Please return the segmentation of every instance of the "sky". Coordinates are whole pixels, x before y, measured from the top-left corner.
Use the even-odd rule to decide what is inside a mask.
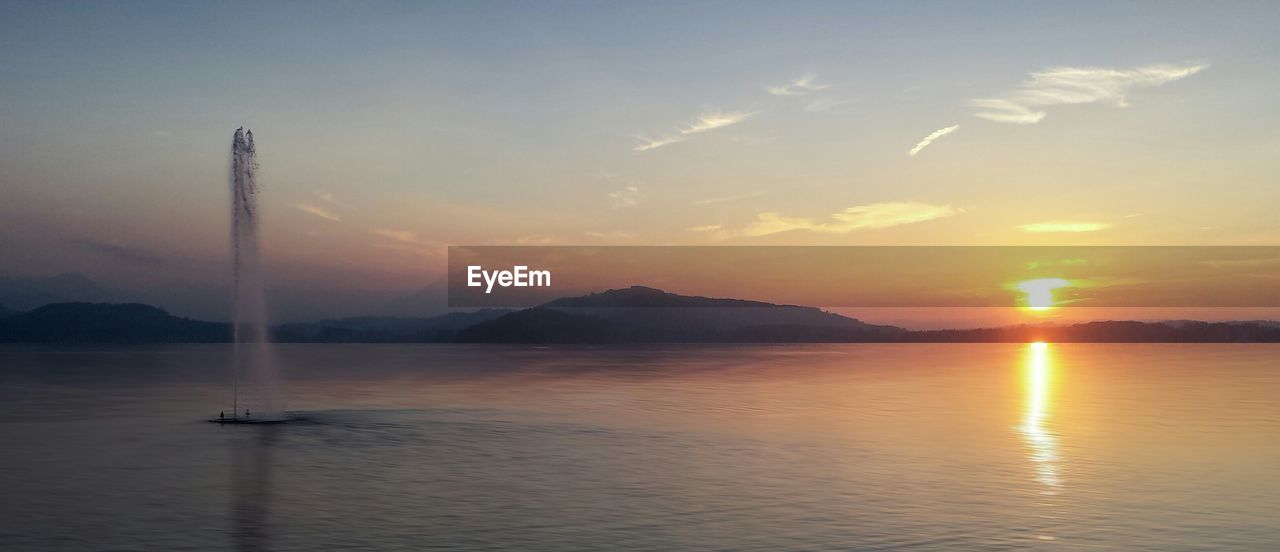
[[[448,244],[801,245],[1280,245],[1280,105],[1280,4],[1272,2],[1048,3],[1039,2],[751,3],[747,2],[395,3],[2,2],[0,6],[0,276],[29,277],[77,272],[108,285],[164,295],[177,312],[208,316],[215,296],[228,285],[228,141],[237,126],[253,128],[262,165],[264,254],[274,287],[312,298],[320,313],[348,314],[377,297],[409,293],[440,278]]]

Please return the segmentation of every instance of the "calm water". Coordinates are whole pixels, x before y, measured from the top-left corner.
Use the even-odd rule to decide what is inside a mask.
[[[1280,346],[1270,345],[984,345],[681,346],[642,348],[325,345],[280,346],[290,410],[303,412],[304,421],[277,427],[220,426],[199,421],[227,406],[227,350],[220,345],[88,349],[0,348],[0,544],[2,550],[947,550],[1275,550],[1280,540]]]

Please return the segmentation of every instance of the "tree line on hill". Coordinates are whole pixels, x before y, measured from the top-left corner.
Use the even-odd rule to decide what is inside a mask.
[[[773,304],[753,301],[685,296],[639,286],[553,301],[537,307],[520,310],[489,309],[470,312],[455,312],[433,317],[362,317],[276,325],[271,331],[273,341],[303,343],[585,343],[608,344],[647,343],[832,343],[1017,342],[1040,341],[1065,342],[1280,342],[1280,325],[1273,322],[1216,322],[1178,321],[1164,322],[1102,321],[1068,325],[1028,325],[991,328],[915,331],[893,326],[871,324],[811,307]],[[136,304],[80,303],[54,303],[23,312],[0,308],[0,343],[217,343],[231,340],[230,324],[175,317],[158,307]]]

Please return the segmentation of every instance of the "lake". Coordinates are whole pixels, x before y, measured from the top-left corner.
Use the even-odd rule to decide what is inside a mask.
[[[220,426],[202,420],[230,407],[229,347],[221,345],[73,348],[0,346],[0,550],[22,550],[744,550],[1272,550],[1280,539],[1280,344],[887,344],[740,346],[551,347],[333,344],[276,346],[288,406],[300,420],[277,426]]]

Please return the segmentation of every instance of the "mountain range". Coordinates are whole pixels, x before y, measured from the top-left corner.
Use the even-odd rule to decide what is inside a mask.
[[[95,302],[108,301],[115,298],[112,293],[85,276],[75,273],[66,273],[61,275],[33,278],[22,278],[4,277],[0,278],[0,304],[9,309],[20,311],[31,310],[51,303],[70,302]]]
[[[181,316],[207,320],[226,320],[230,310],[230,287],[206,283],[169,284],[148,286],[100,283],[82,274],[73,272],[49,276],[0,276],[0,303],[4,308],[19,311],[29,311],[48,304],[72,302],[109,303],[139,303],[164,306],[168,310]],[[277,320],[288,321],[307,321],[354,316],[424,318],[448,313],[447,282],[442,278],[411,292],[400,290],[359,290],[310,287],[293,283],[280,284],[266,290],[267,299]]]
[[[518,310],[491,309],[426,317],[357,317],[278,325],[272,329],[275,342],[452,342],[475,343],[586,343],[609,344],[642,343],[941,342],[1280,342],[1280,326],[1273,322],[1202,322],[1185,320],[1165,322],[1107,321],[1068,325],[1027,325],[979,329],[914,331],[894,326],[871,324],[816,308],[744,300],[680,295],[638,286],[575,297],[558,299],[533,308]],[[121,304],[74,302],[48,304],[22,313],[0,307],[0,342],[53,343],[157,343],[224,342],[230,340],[229,324],[180,318],[156,307],[134,303]]]
[[[874,325],[811,307],[780,305],[755,301],[678,295],[647,287],[635,287],[555,300],[535,308],[518,311],[466,328],[459,333],[457,340],[467,342],[561,343],[583,342],[602,343],[654,342],[845,342],[897,340],[906,330],[897,327]]]

